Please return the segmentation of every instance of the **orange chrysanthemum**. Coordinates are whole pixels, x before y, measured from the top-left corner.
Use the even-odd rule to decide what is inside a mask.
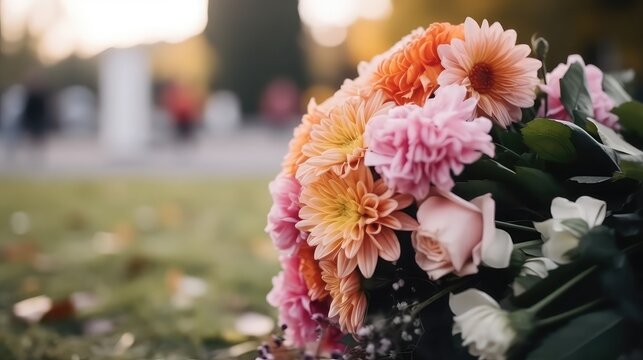
[[[307,184],[313,181],[319,176],[331,170],[337,175],[344,176],[350,171],[356,169],[362,161],[365,151],[363,136],[366,125],[370,119],[380,114],[384,114],[393,107],[393,103],[385,101],[385,95],[381,92],[377,92],[369,98],[353,97],[347,98],[342,105],[335,107],[326,118],[322,118],[320,123],[313,126],[310,136],[310,140],[302,149],[302,153],[307,159],[297,170],[297,179],[303,184]]]
[[[389,58],[381,62],[375,74],[374,83],[374,88],[383,90],[389,98],[393,99],[399,106],[412,102],[422,106],[425,101],[438,87],[437,79],[443,69],[437,49],[439,45],[448,44],[455,38],[460,39],[464,38],[463,25],[452,25],[448,23],[432,23],[424,33],[416,34],[404,48],[395,53]]]
[[[283,173],[289,176],[295,176],[298,166],[305,162],[307,158],[302,152],[302,148],[310,141],[310,134],[314,125],[318,124],[325,115],[320,109],[320,105],[316,104],[315,99],[311,99],[308,104],[307,113],[302,118],[302,122],[295,128],[293,137],[289,143],[289,148],[282,164]]]
[[[355,271],[344,277],[340,276],[335,262],[331,260],[322,260],[320,263],[322,278],[326,284],[326,289],[330,294],[332,300],[330,305],[329,314],[330,318],[338,317],[339,324],[342,331],[354,334],[362,326],[367,307],[367,300],[361,286],[361,276]]]
[[[325,283],[322,278],[321,269],[317,260],[314,259],[314,248],[305,243],[301,243],[298,252],[300,260],[300,266],[299,270],[303,277],[307,287],[309,296],[311,300],[324,300],[329,294],[328,290],[325,289]]]
[[[348,276],[357,266],[367,279],[373,275],[379,256],[388,261],[397,261],[400,255],[400,245],[394,230],[414,230],[418,223],[410,216],[400,210],[410,205],[413,200],[410,195],[394,194],[381,179],[374,181],[370,171],[365,165],[361,165],[343,177],[331,171],[321,175],[318,179],[302,189],[300,200],[303,205],[300,211],[301,220],[296,224],[300,230],[309,232],[308,244],[315,247],[315,258],[336,257],[338,269],[341,276]]]

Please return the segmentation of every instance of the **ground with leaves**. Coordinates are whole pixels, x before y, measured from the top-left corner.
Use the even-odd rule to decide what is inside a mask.
[[[0,359],[159,359],[212,358],[216,350],[244,340],[244,336],[236,330],[235,323],[241,313],[252,312],[274,315],[264,298],[271,285],[271,277],[279,270],[276,255],[263,231],[270,200],[266,180],[232,179],[164,180],[163,179],[42,180],[0,179]],[[53,307],[38,323],[30,324],[14,315],[14,306],[17,302],[44,294],[53,300]]]

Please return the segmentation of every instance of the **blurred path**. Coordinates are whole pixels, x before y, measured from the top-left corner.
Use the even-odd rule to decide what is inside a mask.
[[[0,141],[0,176],[64,177],[118,175],[147,176],[273,176],[279,172],[281,161],[286,151],[291,132],[287,129],[269,129],[257,127],[245,127],[226,136],[200,136],[191,144],[184,145],[169,141],[150,145],[147,151],[134,159],[125,160],[111,157],[101,149],[96,138],[72,138],[52,137],[41,152],[24,143],[12,150],[6,141]]]

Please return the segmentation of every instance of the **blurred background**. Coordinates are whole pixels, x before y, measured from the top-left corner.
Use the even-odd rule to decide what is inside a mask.
[[[412,29],[437,21],[462,22],[466,16],[502,22],[503,27],[516,29],[523,44],[535,33],[550,40],[549,70],[574,52],[608,72],[619,72],[629,79],[629,89],[636,98],[642,98],[641,78],[631,74],[642,74],[643,0],[546,0],[517,3],[509,0],[169,0],[0,0],[0,359],[201,359],[233,357],[255,348],[254,340],[272,331],[274,313],[264,301],[279,261],[263,229],[271,201],[266,184],[277,174],[292,131],[311,96],[321,101],[335,91],[344,78],[356,76],[356,64],[385,50]]]

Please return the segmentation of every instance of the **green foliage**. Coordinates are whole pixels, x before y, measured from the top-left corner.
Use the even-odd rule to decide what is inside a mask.
[[[638,137],[643,138],[643,104],[639,102],[635,101],[630,101],[622,104],[616,108],[611,111],[618,116],[620,125],[625,129],[634,133],[637,134]]]
[[[561,163],[568,163],[574,160],[577,156],[575,147],[571,140],[573,130],[559,122],[540,118],[532,121],[525,126],[522,130],[525,145],[526,145],[543,159],[549,161]]]
[[[632,100],[631,96],[627,93],[619,81],[613,76],[609,74],[603,73],[603,79],[602,88],[615,103],[624,103]]]
[[[583,66],[579,63],[575,61],[569,68],[563,77],[560,81],[561,95],[561,100],[567,112],[571,114],[576,124],[584,128],[585,126],[587,117],[593,117],[593,108],[591,98],[587,89],[587,84]]]
[[[529,354],[526,359],[530,360],[551,359],[569,360],[604,359],[612,359],[623,350],[625,339],[625,330],[623,317],[613,310],[602,310],[577,317],[545,336],[538,348]]]

